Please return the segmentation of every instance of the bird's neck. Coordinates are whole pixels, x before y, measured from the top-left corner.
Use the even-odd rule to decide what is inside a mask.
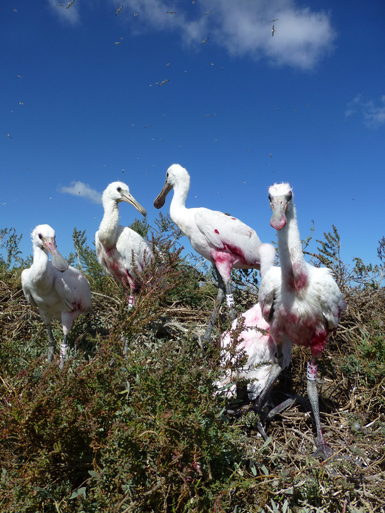
[[[117,203],[114,201],[103,204],[104,208],[104,215],[100,225],[98,233],[99,239],[102,244],[109,249],[115,248],[118,227],[119,225],[119,208]]]
[[[290,291],[298,292],[308,285],[308,275],[306,263],[304,259],[298,226],[295,206],[293,204],[287,214],[287,223],[282,229],[278,231],[278,243],[279,257],[283,282]]]
[[[177,224],[179,224],[178,221],[179,218],[184,215],[185,211],[187,210],[185,205],[188,193],[190,186],[190,180],[189,179],[180,182],[174,186],[174,193],[173,198],[170,205],[170,215],[173,221]]]
[[[34,276],[36,281],[43,279],[48,269],[49,257],[47,251],[37,246],[33,246],[33,258]]]

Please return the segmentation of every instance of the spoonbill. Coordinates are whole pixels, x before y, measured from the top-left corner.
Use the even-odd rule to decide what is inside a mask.
[[[231,289],[231,268],[245,269],[260,268],[260,258],[259,249],[261,242],[256,232],[236,218],[218,211],[214,211],[204,208],[186,208],[185,204],[190,185],[190,176],[186,169],[178,164],[174,164],[167,169],[165,185],[154,202],[154,206],[159,209],[164,205],[167,194],[174,188],[174,193],[170,208],[170,214],[171,218],[188,238],[195,251],[214,264],[219,285],[217,298],[213,313],[204,337],[205,342],[210,339],[212,329],[216,319],[217,311],[226,293],[227,306],[232,310],[234,306],[234,301]],[[234,318],[234,310],[231,314]]]
[[[125,202],[131,204],[144,216],[148,213],[132,196],[127,185],[119,181],[109,184],[103,193],[102,200],[104,211],[104,215],[99,228],[95,235],[97,259],[106,272],[125,287],[129,286],[131,294],[128,300],[128,307],[131,308],[134,304],[134,294],[138,291],[140,284],[138,276],[153,257],[152,245],[135,231],[127,227],[119,225],[119,202]]]
[[[329,269],[325,268],[315,268],[304,260],[292,190],[288,183],[273,184],[269,189],[269,202],[273,213],[270,223],[273,228],[277,230],[279,258],[281,267],[270,267],[262,278],[259,293],[259,301],[263,317],[270,326],[270,333],[277,347],[277,362],[272,366],[268,380],[256,403],[257,410],[261,407],[266,396],[283,367],[283,347],[290,341],[295,344],[310,348],[312,358],[307,367],[307,390],[315,420],[317,435],[315,442],[317,448],[314,456],[329,457],[333,452],[326,444],[321,427],[316,379],[318,361],[327,343],[330,332],[336,329],[340,318],[347,305]]]
[[[47,224],[38,226],[32,231],[33,259],[33,265],[22,272],[21,279],[23,292],[30,305],[38,307],[41,316],[46,326],[49,340],[48,361],[52,362],[55,349],[55,341],[52,334],[51,323],[53,319],[61,320],[63,328],[64,338],[60,348],[60,369],[63,369],[68,346],[67,340],[73,321],[81,315],[92,311],[90,286],[87,280],[80,271],[72,267],[68,263],[60,254],[57,249],[55,237],[55,231]],[[51,253],[52,261],[49,261],[48,253]]]
[[[255,401],[263,390],[268,380],[271,368],[276,361],[277,348],[275,343],[269,332],[270,328],[269,324],[265,321],[262,315],[259,302],[242,315],[244,324],[242,332],[237,337],[238,344],[236,349],[237,353],[243,351],[246,353],[247,361],[243,367],[234,371],[231,368],[226,371],[224,378],[214,384],[219,389],[236,381],[246,380],[250,380],[247,386],[248,400]],[[231,331],[225,333],[221,339],[222,355],[222,363],[228,362],[229,356],[227,349],[231,347],[233,340],[232,331],[237,329],[237,325],[238,319],[235,319],[232,324]],[[282,369],[287,368],[291,360],[292,345],[289,339],[282,347],[283,355]],[[236,385],[234,385],[226,392],[229,398],[233,397],[236,391]]]

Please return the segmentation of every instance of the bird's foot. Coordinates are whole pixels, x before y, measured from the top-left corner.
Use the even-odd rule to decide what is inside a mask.
[[[295,403],[296,399],[295,397],[290,397],[292,398],[289,398],[270,410],[266,416],[265,420],[271,420],[277,415],[281,413]]]
[[[319,443],[317,439],[315,442],[317,447],[316,451],[312,454],[312,457],[317,458],[321,458],[325,460],[328,459],[333,456],[333,451],[325,442],[321,443]]]

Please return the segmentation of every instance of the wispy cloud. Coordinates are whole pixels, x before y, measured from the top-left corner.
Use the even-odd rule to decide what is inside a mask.
[[[61,186],[59,189],[60,192],[70,194],[89,199],[92,203],[102,204],[102,194],[97,191],[93,189],[88,185],[74,179],[68,187]]]
[[[209,44],[224,46],[230,55],[238,56],[249,55],[256,59],[264,57],[275,65],[287,65],[304,69],[312,69],[326,53],[331,51],[336,34],[331,25],[328,13],[311,11],[309,7],[304,8],[296,5],[295,0],[208,0],[203,8],[198,1],[194,6],[195,14],[191,14],[191,7],[187,13],[184,2],[176,0],[170,3],[160,0],[112,0],[114,7],[125,6],[121,14],[132,24],[132,30],[138,33],[151,30],[178,32],[185,45],[198,45],[209,36]],[[274,38],[271,34],[272,19],[276,19]],[[212,11],[206,16],[207,9]],[[167,13],[175,10],[175,14]]]
[[[385,123],[385,95],[380,98],[379,105],[375,105],[374,101],[370,100],[365,100],[359,93],[352,101],[347,104],[347,108],[345,112],[345,116],[348,117],[356,113],[360,113],[363,117],[364,124],[369,128],[378,128]]]
[[[75,25],[79,23],[80,19],[79,10],[79,3],[75,1],[67,10],[67,7],[69,2],[65,0],[48,0],[49,5],[54,14],[59,17],[60,20],[71,25]]]

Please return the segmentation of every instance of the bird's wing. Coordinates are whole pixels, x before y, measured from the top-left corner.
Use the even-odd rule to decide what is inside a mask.
[[[261,309],[263,317],[266,322],[270,323],[273,317],[274,313],[274,307],[275,303],[279,300],[281,292],[281,269],[278,267],[272,267],[267,271],[262,280],[259,291],[259,302]]]
[[[314,299],[320,306],[326,323],[329,330],[333,330],[337,328],[341,315],[346,309],[346,303],[343,295],[334,279],[330,270],[324,267],[319,268],[315,268],[309,265],[308,268],[311,279],[312,290],[314,291]]]
[[[120,264],[122,266],[127,270],[130,275],[138,270],[139,274],[146,267],[153,257],[152,245],[145,239],[135,231],[127,227],[119,226],[117,234],[116,249],[116,257]]]
[[[22,288],[24,295],[30,305],[33,306],[37,307],[37,305],[32,295],[31,291],[29,287],[29,279],[30,269],[24,269],[21,276]]]
[[[54,287],[56,292],[60,298],[66,310],[69,312],[76,310],[86,312],[91,310],[91,292],[89,283],[81,272],[77,269],[70,266],[64,273],[56,272],[55,274]]]
[[[319,302],[322,309],[322,312],[329,330],[333,330],[337,328],[341,315],[346,309],[347,305],[342,294],[329,269],[325,268],[317,268],[312,281],[317,288],[319,296]]]
[[[61,276],[58,273],[55,278],[54,285],[55,290],[62,302],[64,307],[68,312],[72,312],[74,309],[73,302],[74,300],[73,293],[68,283],[67,277]],[[66,273],[69,271],[67,269]]]
[[[261,243],[260,239],[254,230],[235,217],[216,211],[200,208],[195,215],[195,221],[197,226],[200,231],[213,246],[219,249],[223,249],[230,248],[235,245],[241,249],[245,253],[250,252],[252,255]]]

